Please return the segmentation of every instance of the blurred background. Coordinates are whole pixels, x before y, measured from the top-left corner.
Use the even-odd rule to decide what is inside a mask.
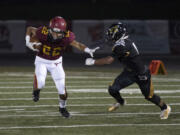
[[[31,26],[38,27],[42,25],[47,25],[50,19],[55,16],[62,16],[68,21],[68,28],[74,32],[76,36],[76,40],[83,43],[91,48],[98,46],[98,41],[102,39],[106,30],[111,24],[119,21],[124,22],[127,26],[128,32],[137,45],[145,63],[149,64],[150,61],[155,59],[162,60],[165,64],[166,68],[179,70],[180,66],[180,10],[178,0],[25,0],[1,0],[0,3],[0,66],[33,66],[35,53],[26,48],[25,43],[25,34],[27,26]],[[84,66],[84,60],[89,56],[75,49],[68,47],[64,56],[64,66]],[[104,44],[105,45],[101,45],[101,49],[96,52],[95,58],[103,57],[111,53],[110,47]],[[115,63],[111,66],[120,66]]]
[[[120,135],[180,135],[180,4],[179,0],[0,0],[0,135]],[[93,48],[100,45],[101,47],[94,55],[95,58],[105,57],[111,53],[111,47],[105,44],[99,44],[104,37],[104,33],[111,24],[120,21],[127,25],[127,30],[132,40],[134,40],[146,65],[149,65],[152,60],[161,60],[164,64],[168,74],[166,75],[153,75],[152,79],[155,91],[163,100],[172,107],[172,112],[168,120],[160,121],[159,116],[160,111],[159,108],[146,101],[142,95],[137,84],[134,84],[122,90],[122,96],[127,100],[127,104],[113,113],[108,112],[108,109],[114,102],[113,98],[108,94],[108,87],[122,70],[120,62],[116,61],[111,65],[98,66],[85,66],[85,59],[91,56],[75,49],[69,46],[66,51],[63,57],[64,60],[63,65],[66,75],[66,86],[68,93],[68,109],[73,117],[67,120],[59,116],[58,107],[58,97],[56,87],[50,75],[47,75],[45,88],[41,92],[39,102],[34,103],[32,99],[33,79],[37,80],[34,76],[34,63],[35,53],[27,48],[25,44],[25,35],[27,26],[31,26],[38,27],[44,25],[48,25],[50,19],[56,16],[61,16],[65,18],[68,23],[68,28],[74,32],[76,36],[76,40],[85,44],[90,48]],[[161,66],[159,72],[163,71]]]

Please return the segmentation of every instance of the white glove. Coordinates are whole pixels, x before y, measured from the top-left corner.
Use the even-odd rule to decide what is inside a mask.
[[[89,53],[91,57],[93,57],[93,53],[98,49],[101,47],[97,47],[93,49],[89,49],[87,46],[84,50],[84,52]]]
[[[30,49],[34,51],[38,51],[37,52],[40,50],[34,48],[34,46],[38,46],[42,44],[38,42],[30,42],[27,44],[25,45]]]
[[[30,42],[30,36],[28,34],[25,39],[26,41],[26,46],[30,49],[34,51],[39,51],[39,50],[34,48],[35,44],[36,45],[38,46],[42,44],[38,42]]]
[[[85,61],[85,65],[89,65],[87,66],[94,65],[95,64],[95,60],[92,58],[87,58]]]

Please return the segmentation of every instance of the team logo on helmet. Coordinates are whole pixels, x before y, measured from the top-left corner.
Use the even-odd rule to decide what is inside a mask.
[[[126,29],[125,25],[124,25],[120,22],[116,24],[112,24],[107,31],[106,34],[108,40],[116,41],[120,39],[123,35],[125,35],[127,30]]]

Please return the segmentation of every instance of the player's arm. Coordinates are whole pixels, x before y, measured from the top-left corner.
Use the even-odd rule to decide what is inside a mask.
[[[75,40],[74,40],[69,44],[72,46],[76,48],[81,51],[84,51],[86,47],[85,45]]]
[[[28,28],[27,26],[26,32],[26,36],[34,37],[36,34],[37,28],[29,26]]]
[[[28,28],[27,26],[26,33],[26,37],[25,38],[26,42],[26,46],[30,49],[34,51],[40,51],[38,50],[39,46],[40,45],[42,44],[40,43],[33,42],[35,43],[29,41],[31,40],[31,39],[36,36],[36,34],[37,28],[29,26]]]
[[[115,59],[111,56],[108,56],[103,58],[97,59],[96,60],[91,58],[87,58],[85,62],[85,65],[100,65],[111,64],[114,60]]]
[[[93,57],[93,53],[98,49],[100,48],[98,47],[97,47],[93,49],[88,48],[87,46],[82,43],[79,42],[75,40],[74,40],[69,44],[72,46],[80,50],[81,51],[83,51],[90,54],[91,56],[92,57]]]

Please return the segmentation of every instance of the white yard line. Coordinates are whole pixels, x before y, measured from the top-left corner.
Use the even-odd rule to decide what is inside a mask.
[[[44,126],[43,125],[41,126],[22,126],[6,127],[0,127],[1,130],[5,129],[3,130],[19,129],[42,129],[42,128],[46,129],[53,128],[51,129],[58,128],[73,128],[88,127],[133,127],[131,126],[136,127],[155,127],[164,126],[162,127],[167,126],[180,126],[180,123],[166,124],[160,124],[154,123],[156,124],[94,124],[78,125],[65,125],[59,126],[61,125],[51,126],[46,126],[48,125]]]
[[[95,93],[99,92],[100,93],[106,93],[108,92],[107,89],[68,89],[67,91],[70,93]],[[132,94],[137,93],[141,93],[140,89],[125,89],[121,90],[121,93],[127,93]],[[170,93],[180,93],[180,90],[155,90],[155,93],[167,93],[165,94]],[[32,91],[28,92],[24,92],[25,91],[21,92],[0,92],[1,95],[6,94],[32,94]],[[58,93],[56,92],[49,92],[43,91],[41,93],[45,94],[49,94]],[[20,88],[18,89],[23,88],[29,88],[33,89],[30,87],[13,87],[16,88]],[[45,87],[48,88],[54,88],[52,87]],[[4,87],[7,88],[9,87]]]
[[[112,81],[98,81],[99,82],[101,83],[97,84],[93,85],[95,86],[89,85],[86,84],[91,83],[97,83],[97,81],[98,80],[94,81],[89,81],[83,80],[85,81],[67,81],[66,84],[67,86],[65,86],[70,88],[77,87],[81,88],[94,87],[98,87],[96,88],[103,87],[108,87],[108,84]],[[24,81],[20,82],[12,81],[10,82],[0,82],[0,84],[2,84],[2,85],[1,87],[0,85],[0,89],[3,88],[12,88],[9,86],[3,86],[4,85],[10,84],[8,85],[17,84],[31,84],[31,86],[24,86],[27,87],[32,87],[33,83],[33,81]],[[154,84],[153,86],[169,87],[180,87],[180,84],[166,84],[168,85],[164,84]],[[46,84],[54,84],[54,82],[52,81],[46,81]],[[79,85],[68,86],[69,85],[71,84],[77,84]],[[55,87],[54,85],[52,86],[44,86],[47,87]],[[101,84],[102,82],[106,84],[103,85]],[[18,88],[23,86],[17,86]],[[80,84],[83,83],[83,86]]]
[[[6,84],[33,84],[33,81],[19,81],[21,82],[17,81],[19,82],[15,81],[11,81],[9,82],[0,82],[0,84],[3,84],[1,85]],[[46,81],[46,83],[47,83],[47,82]]]
[[[83,76],[79,76],[73,75],[75,76],[66,76],[67,79],[107,79],[111,78],[110,79],[115,77],[113,76],[96,76],[98,75],[94,76],[96,75],[92,76],[88,76],[90,75],[85,76],[81,75]],[[16,75],[18,76],[14,75],[12,76],[0,75],[2,77],[11,77],[12,80],[12,77],[23,77],[21,78],[14,78],[14,80],[18,79],[27,78],[27,79],[32,78],[34,77],[34,73],[33,75],[20,75],[22,76]],[[51,76],[49,75],[47,75],[47,78],[51,78]]]
[[[11,111],[24,111],[24,109],[7,109],[5,110],[0,110],[0,112],[4,112]]]
[[[85,84],[90,83],[95,83],[96,82],[97,84],[97,80],[74,80],[72,81],[66,81],[66,84],[74,84],[87,83]],[[10,82],[5,81],[7,82],[1,81],[0,80],[0,84],[33,84],[33,80],[31,81],[27,80],[29,81],[17,81],[13,80],[15,81],[8,81]],[[113,81],[109,80],[111,81],[98,80],[98,83],[102,83],[103,82],[104,83],[108,83]],[[49,80],[48,81],[47,79],[46,84],[49,83],[55,83],[53,81]]]
[[[92,86],[93,85],[89,86],[85,86],[87,85],[82,86],[78,85],[80,86],[66,86],[66,88],[93,88],[91,87],[96,88],[101,88],[108,87],[108,85],[99,85],[101,86],[96,85]],[[15,88],[16,89],[20,89],[33,88],[33,86],[0,86],[0,89],[11,89]],[[50,86],[45,86],[45,88],[56,88],[56,86],[54,85]]]
[[[98,82],[96,81],[101,82],[99,81],[104,82],[111,82],[116,78],[114,77],[99,77],[101,76],[97,77],[96,76],[88,77],[84,77],[82,76],[76,77],[72,76],[74,77],[66,77],[66,80],[66,81],[71,82],[72,80],[67,80],[68,79],[73,79],[74,82],[75,81],[80,83],[81,82],[87,82],[85,81],[90,82]],[[18,82],[23,80],[24,82],[25,80],[33,82],[33,77],[31,78],[0,78],[0,82],[2,82],[2,83],[6,81],[7,83],[7,81],[10,82],[14,82],[14,81]],[[170,79],[166,78],[162,79],[153,79],[152,77],[152,81],[158,83],[171,83],[169,82],[175,83],[179,83],[180,81],[180,79]],[[52,77],[48,77],[46,78],[50,78]],[[77,79],[82,79],[80,80],[79,80]],[[85,80],[81,80],[83,79]]]
[[[180,79],[178,78],[165,78],[167,77],[161,78],[157,77],[153,77],[151,78],[155,81],[166,81],[164,82],[172,81],[176,82],[177,80],[179,83]]]
[[[69,72],[72,74],[72,73],[76,74],[72,76],[72,75],[66,75],[66,78],[71,79],[79,79],[77,78],[82,79],[113,79],[119,74],[117,73],[109,73],[105,76],[101,76],[105,73],[103,72],[76,72],[72,71],[74,72]],[[12,77],[27,77],[26,79],[30,79],[28,77],[29,77],[33,78],[34,74],[32,71],[32,73],[30,72],[15,72],[7,73],[9,72],[5,72],[0,74],[0,77],[11,77],[10,81],[11,80],[13,80]],[[180,79],[178,78],[170,78],[164,77],[164,78],[156,76],[152,76],[152,78],[154,81],[163,82],[170,82],[168,81],[180,82]],[[92,76],[89,76],[89,74],[92,75],[92,73],[96,73]],[[14,78],[14,80],[19,79],[23,79],[21,78]],[[49,78],[51,77],[48,73],[47,77]],[[4,79],[7,80],[9,79]],[[2,80],[4,80],[3,78]]]
[[[59,105],[55,104],[57,105],[18,105],[20,106],[15,105],[11,106],[12,105],[4,106],[0,106],[1,109],[6,108],[33,108],[48,107],[56,107]],[[67,106],[76,107],[76,106],[80,107],[78,106],[83,107],[81,106],[86,107],[97,107],[106,106],[110,106],[113,104],[67,104]],[[154,104],[149,104],[151,103],[147,104],[149,103],[145,104],[126,104],[126,106],[154,106]],[[180,103],[171,103],[168,105],[175,106],[180,106]]]
[[[105,113],[97,113],[93,114],[87,113],[71,113],[70,111],[71,116],[107,116],[105,117],[114,116],[120,117],[123,116],[127,116],[142,115],[158,115],[161,113],[159,112],[151,112],[145,113],[145,112],[129,113],[107,113],[109,112]],[[45,114],[26,114],[20,115],[22,114],[10,115],[2,115],[1,113],[0,118],[4,118],[17,117],[15,118],[20,117],[48,117],[46,116],[51,117],[55,117],[60,116],[59,112],[57,111],[58,112],[53,112],[53,114],[49,113]],[[173,112],[170,114],[180,114],[180,112]],[[41,111],[40,113],[42,113]]]
[[[112,97],[108,96],[110,97],[71,97],[67,99],[70,100],[86,100],[89,99],[87,100],[92,99],[98,99],[96,100],[101,99],[112,99]],[[32,98],[1,98],[0,101],[14,101],[12,100],[17,101],[26,100],[24,101],[28,100],[26,101],[30,100],[31,102]],[[125,96],[122,98],[129,99],[144,99],[144,97],[142,96],[127,96],[129,97]],[[165,98],[172,99],[178,98],[179,100],[180,96],[161,96],[161,98]],[[40,100],[57,100],[60,98],[56,97],[58,98],[40,98]]]
[[[20,89],[33,88],[33,86],[0,86],[0,89],[14,89],[12,88],[16,89]],[[46,88],[55,88],[55,86],[46,86]]]
[[[88,87],[92,88],[90,87],[97,88],[101,88],[108,87],[108,82],[106,85],[102,85],[101,83],[101,85],[97,84],[93,85],[87,85],[87,82],[82,82],[85,84],[82,85],[78,83],[80,85],[71,85],[67,83],[66,87],[69,88],[90,88]],[[33,87],[33,83],[31,82],[32,85],[28,86],[0,86],[0,89],[12,89],[16,88],[17,89],[18,88],[19,89],[32,88]],[[165,85],[161,84],[163,85],[154,85],[154,86],[169,87],[175,87],[180,86],[180,85]],[[45,86],[45,88],[56,88],[55,85],[47,85],[49,86]],[[5,83],[6,85],[9,84],[20,84],[22,83],[17,83],[13,82],[15,83]],[[138,87],[139,86],[133,85],[134,87]],[[28,83],[26,82],[26,84],[30,84]],[[53,83],[54,82],[50,83],[53,84]],[[2,84],[4,83],[0,83],[1,84]]]

